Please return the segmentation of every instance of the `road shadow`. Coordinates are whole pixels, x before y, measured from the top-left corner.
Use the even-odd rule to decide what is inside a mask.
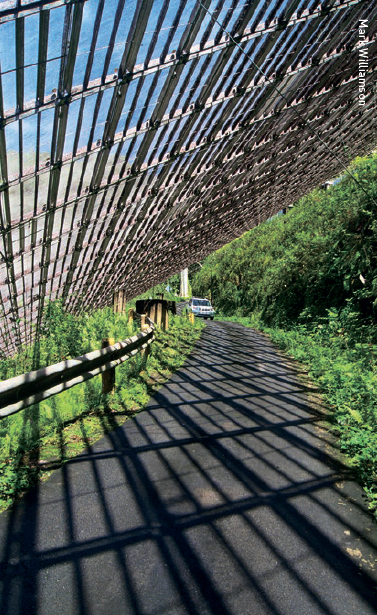
[[[297,379],[294,368],[288,367],[282,355],[261,335],[232,323],[214,323],[208,325],[195,351],[177,373],[153,396],[146,410],[111,433],[59,470],[45,483],[32,490],[12,510],[0,517],[1,553],[0,615],[338,615],[368,615],[376,612],[376,533],[371,516],[365,512],[359,487],[350,480],[349,472],[340,462],[332,439],[319,426],[324,412],[317,399],[307,396],[314,391]]]

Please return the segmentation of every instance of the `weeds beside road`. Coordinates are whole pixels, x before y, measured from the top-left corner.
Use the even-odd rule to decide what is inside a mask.
[[[170,327],[168,331],[158,331],[146,365],[140,354],[116,368],[116,393],[111,396],[101,395],[101,376],[97,377],[16,414],[0,420],[0,511],[5,510],[20,494],[68,460],[81,452],[88,446],[144,408],[153,392],[168,379],[172,372],[181,366],[200,335],[203,323],[196,321],[194,325],[182,317],[170,317]],[[126,316],[115,314],[108,308],[86,317],[81,327],[77,327],[71,316],[64,313],[60,306],[51,304],[48,326],[49,334],[41,340],[39,351],[44,365],[100,347],[100,340],[109,335],[120,341],[134,332],[128,324]],[[31,369],[33,349],[25,349],[18,357],[2,362],[1,366],[3,379]]]
[[[328,419],[331,424],[330,430],[339,437],[340,450],[348,456],[351,465],[362,484],[368,499],[370,509],[373,510],[377,520],[377,384],[376,359],[377,345],[371,341],[367,341],[367,332],[361,338],[360,327],[355,326],[354,320],[358,315],[349,310],[338,311],[334,309],[328,311],[328,316],[317,320],[314,324],[302,324],[288,330],[266,327],[257,316],[246,317],[218,318],[240,323],[264,332],[284,351],[307,367],[309,378],[321,388],[323,398],[329,408]]]

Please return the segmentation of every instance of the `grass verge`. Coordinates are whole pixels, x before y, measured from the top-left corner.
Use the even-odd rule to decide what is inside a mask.
[[[52,471],[80,453],[88,446],[145,408],[151,395],[170,377],[171,373],[181,366],[199,338],[204,324],[196,320],[193,326],[185,317],[170,317],[170,327],[168,331],[158,331],[146,364],[139,354],[116,369],[116,393],[111,396],[101,395],[101,376],[96,378],[1,421],[0,426],[1,445],[0,450],[0,512],[4,511],[24,492],[39,481],[49,476]]]
[[[358,341],[352,334],[352,328],[349,324],[355,314],[328,310],[328,316],[310,326],[300,325],[289,330],[266,327],[255,314],[250,317],[219,317],[219,319],[237,322],[264,332],[283,350],[306,367],[310,379],[319,386],[324,400],[330,409],[328,419],[331,424],[331,432],[338,436],[340,449],[348,458],[356,476],[363,486],[370,507],[377,521],[377,398],[376,344]]]

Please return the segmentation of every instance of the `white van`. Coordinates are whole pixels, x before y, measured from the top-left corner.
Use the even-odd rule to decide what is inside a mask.
[[[202,317],[205,319],[210,318],[212,321],[214,318],[215,311],[208,299],[200,298],[196,297],[192,297],[189,303],[189,312],[192,312],[195,316]]]

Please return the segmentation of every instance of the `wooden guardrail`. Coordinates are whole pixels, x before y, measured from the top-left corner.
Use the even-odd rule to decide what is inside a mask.
[[[139,352],[147,348],[155,340],[154,323],[148,319],[148,326],[144,330],[125,340],[95,351],[86,354],[73,359],[66,360],[59,363],[6,380],[0,383],[0,418],[11,415],[29,406],[62,392],[95,376],[113,369]]]

